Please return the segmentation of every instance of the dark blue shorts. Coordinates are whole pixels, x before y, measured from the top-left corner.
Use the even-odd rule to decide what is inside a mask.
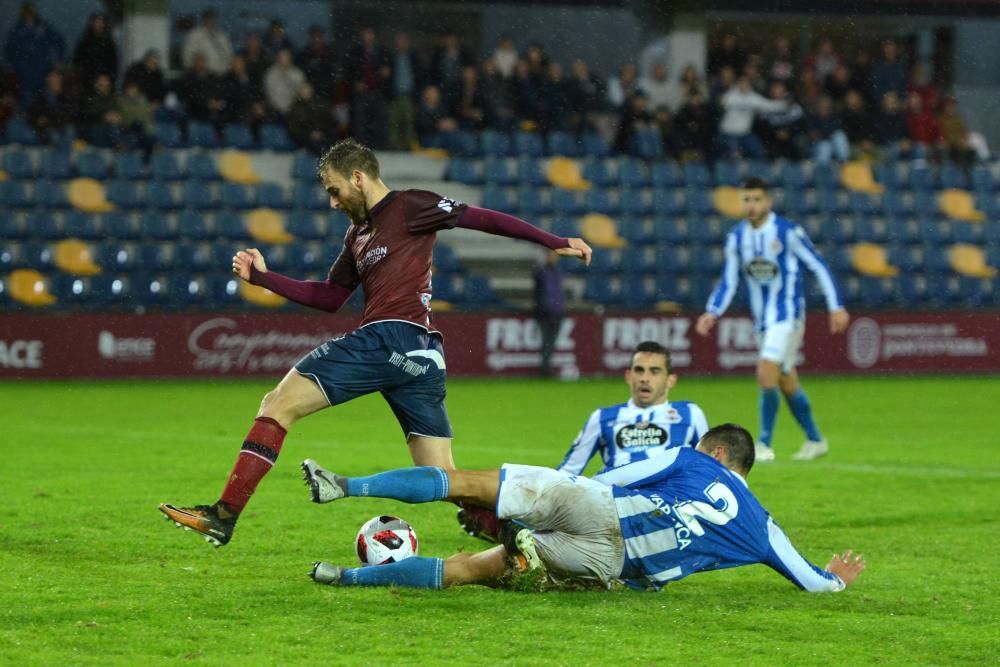
[[[389,404],[405,434],[450,438],[452,431],[445,406],[446,374],[443,346],[440,337],[410,323],[394,321],[372,323],[341,338],[331,340],[313,350],[295,365],[295,370],[317,383],[330,405],[336,405],[376,391],[380,392]]]

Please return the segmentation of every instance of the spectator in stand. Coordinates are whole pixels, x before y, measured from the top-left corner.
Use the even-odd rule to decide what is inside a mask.
[[[220,78],[210,71],[208,67],[208,60],[205,55],[199,52],[193,55],[192,66],[185,74],[179,85],[178,96],[183,104],[189,117],[195,120],[221,125],[226,104],[220,84]]]
[[[679,82],[681,105],[689,97],[696,94],[704,98],[708,97],[708,89],[704,80],[693,63],[689,63],[682,70]]]
[[[835,109],[831,98],[823,94],[819,99],[813,112],[807,115],[806,120],[807,135],[811,145],[812,158],[818,162],[826,163],[832,160],[847,161],[850,157],[850,144],[844,131],[842,121]]]
[[[900,61],[897,43],[890,39],[886,39],[882,45],[882,59],[878,61],[872,66],[870,75],[871,87],[870,92],[872,99],[881,99],[885,92],[891,91],[901,95],[905,94],[907,85],[907,67]]]
[[[607,88],[607,97],[608,103],[613,110],[622,110],[625,105],[626,101],[630,99],[638,89],[637,69],[634,63],[629,62],[622,65],[617,76],[613,76],[608,79]]]
[[[563,286],[564,277],[558,263],[559,257],[554,251],[545,254],[545,261],[534,271],[534,312],[541,334],[541,363],[539,371],[542,377],[552,377],[551,359],[555,350],[561,323],[565,315],[565,292]]]
[[[880,99],[872,97],[871,86],[871,74],[872,62],[871,55],[866,47],[861,46],[856,51],[853,59],[850,64],[851,79],[850,82],[850,88],[860,91],[870,103],[876,102]]]
[[[700,91],[688,96],[673,120],[673,124],[677,146],[681,159],[690,160],[707,161],[711,156],[711,149],[715,135],[715,129],[718,125],[718,115],[714,108],[707,103],[707,99]]]
[[[154,111],[153,106],[144,95],[135,81],[129,81],[124,85],[122,94],[118,97],[118,109],[121,119],[121,125],[124,141],[129,147],[141,149],[147,161],[155,145],[155,134]]]
[[[89,144],[103,148],[121,148],[124,144],[121,116],[118,103],[110,77],[106,74],[99,74],[95,80],[90,90],[85,93],[82,107],[80,135]]]
[[[888,157],[893,160],[916,157],[913,144],[910,139],[906,119],[903,113],[899,97],[895,92],[889,91],[883,95],[879,113],[875,116],[873,124],[873,134],[875,143],[883,149]]]
[[[938,89],[931,79],[928,67],[922,63],[916,65],[912,68],[907,92],[917,92],[920,96],[925,107],[934,110],[938,109],[940,102],[940,95]]]
[[[516,118],[513,99],[512,80],[502,77],[497,68],[494,58],[488,58],[483,62],[482,69],[481,87],[484,109],[484,121],[487,127],[504,132],[513,131],[516,127]]]
[[[542,84],[548,74],[549,58],[541,45],[535,43],[528,46],[525,52],[524,60],[528,67],[529,73],[538,85]]]
[[[478,70],[472,66],[463,67],[461,93],[452,111],[462,129],[469,130],[479,130],[483,128],[484,112],[484,104],[479,83]]]
[[[233,53],[233,49],[228,35],[219,29],[217,23],[217,14],[214,9],[208,8],[202,14],[201,25],[189,31],[182,46],[182,63],[186,71],[193,68],[196,54],[201,53],[205,59],[205,66],[210,73],[221,76],[228,70]]]
[[[327,98],[331,96],[334,74],[333,53],[324,31],[321,27],[314,25],[309,28],[307,43],[296,59],[297,64],[311,84],[317,97]]]
[[[827,79],[824,86],[826,94],[830,97],[837,109],[842,109],[848,92],[853,89],[851,81],[851,70],[846,64],[840,64]]]
[[[813,109],[818,105],[822,90],[817,81],[814,72],[808,69],[803,69],[801,73],[798,89],[799,99],[803,107],[807,109]]]
[[[287,48],[278,52],[274,63],[267,71],[264,78],[264,89],[266,98],[270,107],[283,116],[287,114],[298,93],[300,86],[305,80],[305,76],[301,70],[293,64],[291,54]]]
[[[60,70],[54,68],[46,77],[45,86],[36,92],[27,114],[27,119],[43,143],[67,147],[73,139],[73,119],[75,111],[73,101],[64,88],[64,77]]]
[[[416,126],[421,145],[425,147],[440,148],[446,145],[446,136],[458,130],[458,122],[448,114],[448,110],[444,107],[439,87],[430,84],[422,92],[421,101],[416,113]]]
[[[90,16],[88,24],[76,46],[73,57],[73,63],[79,78],[80,86],[84,89],[90,89],[97,76],[104,74],[108,76],[113,85],[118,75],[118,57],[117,48],[111,36],[106,15],[99,13],[95,13]]]
[[[244,58],[238,54],[232,58],[229,70],[221,82],[221,95],[225,103],[224,112],[222,120],[227,123],[238,123],[250,126],[256,136],[259,128],[268,118],[268,112],[263,92],[260,86],[256,85],[251,78],[247,70]]]
[[[422,85],[424,76],[419,58],[412,49],[409,35],[399,30],[394,37],[394,50],[391,57],[392,73],[389,85],[390,100],[388,108],[388,124],[389,146],[396,150],[409,150],[417,141],[415,121],[416,96]]]
[[[320,154],[331,142],[333,138],[329,131],[334,125],[329,105],[315,97],[313,87],[307,82],[303,82],[299,88],[298,94],[287,115],[287,125],[291,136],[296,143],[316,155]]]
[[[767,157],[765,149],[759,137],[753,133],[754,120],[758,114],[770,112],[785,112],[789,104],[784,100],[770,100],[753,91],[747,78],[741,76],[734,87],[722,96],[720,103],[723,110],[723,115],[719,125],[719,136],[720,150],[729,157],[741,157],[755,159],[763,159]]]
[[[243,59],[246,72],[252,82],[257,86],[262,89],[264,76],[271,63],[263,49],[262,43],[259,35],[254,32],[250,32],[245,36],[243,49],[239,53]]]
[[[955,162],[967,168],[971,166],[978,158],[985,160],[989,159],[989,152],[984,138],[977,133],[970,132],[964,119],[959,112],[956,98],[949,96],[944,99],[937,118],[941,133],[945,156]]]
[[[820,86],[824,86],[828,77],[831,75],[842,62],[842,58],[836,51],[832,39],[828,37],[824,37],[819,40],[816,48],[813,52],[807,59],[803,68],[813,72],[816,81]]]
[[[654,110],[653,115],[652,125],[657,131],[660,137],[662,146],[662,152],[664,156],[673,159],[677,158],[681,155],[680,144],[674,124],[674,116],[668,107],[660,107]]]
[[[619,118],[618,127],[614,146],[616,151],[623,155],[631,152],[633,137],[642,130],[655,128],[653,116],[649,109],[647,98],[642,91],[636,91],[629,99],[628,103]]]
[[[140,61],[133,63],[125,72],[123,87],[134,82],[147,100],[154,106],[154,110],[163,104],[167,91],[167,86],[160,65],[160,56],[158,51],[154,49],[148,49]]]
[[[789,38],[778,35],[775,39],[766,70],[768,80],[781,82],[787,87],[795,84],[795,60],[791,50]]]
[[[518,53],[514,45],[512,37],[507,34],[501,36],[495,49],[493,54],[493,58],[498,72],[503,79],[512,79],[515,67],[519,59]]]
[[[19,86],[20,100],[22,106],[27,107],[33,99],[34,95],[44,84],[48,73],[65,61],[65,42],[62,36],[39,16],[35,6],[28,1],[22,5],[18,21],[8,32],[5,47],[5,58],[16,75]]]
[[[804,117],[804,112],[802,108],[792,97],[785,83],[780,80],[776,80],[771,83],[769,90],[770,100],[786,102],[785,111],[767,112],[761,114],[761,129],[762,139],[769,157],[796,160],[802,159],[802,152],[799,143]]]
[[[919,93],[912,91],[906,97],[906,122],[910,138],[924,149],[931,151],[936,151],[941,141],[941,131],[933,109],[928,108],[924,105]]]
[[[523,122],[527,122],[532,129],[536,129],[539,124],[542,110],[540,98],[540,86],[531,75],[527,63],[521,59],[515,67],[515,74],[513,82],[513,98],[516,115]]]
[[[554,131],[566,131],[571,129],[568,122],[571,114],[568,85],[565,79],[562,64],[552,61],[548,67],[548,75],[541,85],[542,127],[543,132]],[[571,128],[578,131],[581,127]]]
[[[386,94],[392,73],[389,57],[381,45],[377,43],[375,31],[370,27],[363,27],[359,35],[360,41],[352,47],[347,64],[346,73],[348,80],[353,82],[354,87],[351,125],[355,138],[362,144],[377,148],[383,147],[387,139],[387,121]]]
[[[851,90],[846,93],[844,107],[841,115],[845,134],[856,158],[873,159],[875,147],[873,128],[873,118],[867,108],[865,100],[859,91]]]
[[[459,37],[456,33],[450,32],[443,37],[441,46],[434,55],[431,75],[441,92],[444,105],[450,109],[454,108],[462,92],[463,69],[470,64],[471,60],[462,45]]]
[[[748,81],[752,90],[762,95],[766,95],[768,88],[768,83],[761,73],[759,66],[756,63],[757,58],[753,58],[743,67],[743,75]]]
[[[727,66],[721,69],[718,74],[713,80],[709,93],[709,98],[714,104],[719,104],[723,95],[733,88],[736,84],[736,70]]]
[[[579,58],[573,61],[571,68],[571,75],[566,84],[566,99],[568,107],[568,118],[567,125],[570,131],[578,135],[593,128],[592,115],[602,110],[604,95],[602,82],[591,73],[585,61]]]
[[[720,75],[723,69],[727,67],[731,68],[733,72],[740,71],[746,63],[747,57],[746,51],[739,47],[736,35],[732,33],[725,33],[722,38],[718,47],[710,51],[708,57],[708,73],[711,78],[715,78]]]
[[[680,106],[681,100],[680,88],[676,82],[670,81],[666,65],[661,62],[656,62],[652,66],[649,77],[641,78],[638,83],[638,87],[646,94],[650,106],[654,111],[665,107],[672,112]]]
[[[276,18],[271,21],[268,31],[265,34],[263,40],[263,49],[268,59],[273,61],[277,59],[279,54],[283,50],[287,50],[291,53],[295,52],[294,46],[291,40],[287,34],[285,26],[282,20]]]

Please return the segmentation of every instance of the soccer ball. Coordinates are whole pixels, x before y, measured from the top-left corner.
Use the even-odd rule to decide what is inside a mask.
[[[369,520],[358,531],[356,539],[356,549],[359,560],[364,565],[379,565],[397,562],[418,554],[418,543],[416,533],[406,521],[394,516],[382,515]]]

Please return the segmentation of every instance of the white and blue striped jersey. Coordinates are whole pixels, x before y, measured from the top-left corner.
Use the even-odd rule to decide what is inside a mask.
[[[604,470],[657,456],[670,448],[685,446],[695,446],[708,429],[706,417],[700,407],[689,401],[667,402],[645,408],[639,407],[631,399],[628,402],[598,409],[593,412],[576,438],[558,469],[573,474],[581,474],[595,454],[599,453],[604,463]]]
[[[719,318],[730,305],[738,287],[740,275],[745,274],[752,314],[757,331],[762,331],[779,322],[802,320],[806,314],[802,272],[803,265],[812,271],[818,281],[826,300],[828,310],[832,311],[844,307],[831,272],[809,239],[802,227],[772,212],[765,223],[756,229],[745,219],[733,227],[727,235],[725,247],[725,262],[720,280],[708,299],[706,311]]]
[[[612,487],[626,550],[625,566],[621,577],[629,586],[654,589],[697,572],[762,563],[774,569],[800,588],[813,592],[842,590],[845,586],[840,578],[812,564],[799,554],[787,537],[751,492],[743,478],[727,469],[712,457],[690,448],[674,448],[658,457],[610,470],[593,478]]]

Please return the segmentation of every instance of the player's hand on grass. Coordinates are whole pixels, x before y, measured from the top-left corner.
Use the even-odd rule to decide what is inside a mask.
[[[854,555],[850,549],[842,554],[835,554],[826,567],[826,571],[836,575],[844,582],[845,586],[850,586],[853,582],[866,568],[866,562],[861,554]]]
[[[237,275],[242,279],[246,281],[250,281],[251,264],[261,273],[266,273],[267,271],[265,260],[259,250],[255,248],[249,248],[238,252],[234,255],[232,267],[233,273]]]
[[[696,332],[702,336],[706,336],[714,326],[718,318],[710,313],[703,313],[698,319],[696,323]]]
[[[847,328],[849,321],[849,314],[845,309],[841,308],[833,311],[829,313],[829,322],[830,332],[834,334],[843,333]]]
[[[588,267],[590,263],[592,255],[592,249],[586,242],[579,238],[568,238],[569,247],[554,250],[558,255],[563,256],[575,257],[580,258]]]

